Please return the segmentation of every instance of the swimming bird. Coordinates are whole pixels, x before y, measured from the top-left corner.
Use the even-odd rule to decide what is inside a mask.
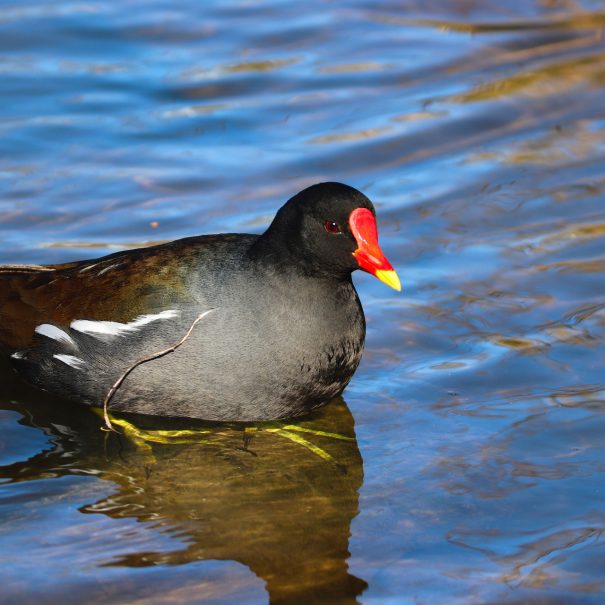
[[[398,291],[401,281],[378,245],[375,207],[365,195],[348,185],[330,182],[311,186],[285,202],[264,234],[224,234],[195,236],[145,248],[122,251],[95,259],[48,266],[26,265],[0,265],[0,349],[8,356],[15,370],[30,384],[62,398],[100,407],[112,386],[123,377],[110,402],[110,410],[155,415],[189,417],[215,421],[258,421],[300,416],[328,402],[346,388],[360,362],[365,338],[365,316],[350,275],[358,268],[371,274]]]

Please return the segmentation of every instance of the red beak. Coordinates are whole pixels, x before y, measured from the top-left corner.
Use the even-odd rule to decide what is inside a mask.
[[[351,212],[349,219],[349,225],[359,247],[353,254],[361,269],[375,276],[386,284],[398,291],[402,290],[400,281],[395,271],[381,250],[378,244],[378,236],[376,222],[374,216],[370,210],[365,208],[359,208]]]

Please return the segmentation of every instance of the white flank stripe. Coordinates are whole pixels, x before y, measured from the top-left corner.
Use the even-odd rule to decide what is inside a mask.
[[[89,265],[79,270],[79,273],[82,273],[88,271],[93,268],[97,266],[100,263],[95,263],[90,265]]]
[[[62,354],[54,354],[53,357],[62,362],[76,369],[80,369],[86,363],[81,359],[74,356]]]
[[[25,351],[17,351],[11,355],[11,358],[16,359],[21,359],[25,358]]]
[[[117,267],[121,265],[123,263],[113,263],[115,264],[111,264],[99,271],[97,274],[99,276],[112,269]]]
[[[66,332],[55,326],[50,324],[41,324],[35,328],[35,332],[52,339],[72,345],[75,345],[75,343],[72,339]]]
[[[135,331],[148,324],[158,320],[176,318],[180,313],[175,310],[167,310],[157,314],[142,315],[127,323],[123,323],[107,321],[76,320],[71,323],[71,328],[80,332],[94,336],[122,336]]]

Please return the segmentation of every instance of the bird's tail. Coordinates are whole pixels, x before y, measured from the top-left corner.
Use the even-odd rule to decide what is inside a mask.
[[[53,267],[19,264],[21,265],[0,265],[0,352],[12,349],[11,343],[15,334],[27,323],[27,320],[35,321],[36,310],[30,299],[22,297],[22,289],[25,284],[43,283],[52,279],[52,274],[56,271]]]

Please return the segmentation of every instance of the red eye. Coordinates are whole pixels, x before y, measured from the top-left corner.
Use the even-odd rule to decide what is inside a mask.
[[[336,222],[330,220],[326,220],[324,224],[325,228],[328,233],[334,234],[338,234],[342,233],[342,232],[339,226]]]

